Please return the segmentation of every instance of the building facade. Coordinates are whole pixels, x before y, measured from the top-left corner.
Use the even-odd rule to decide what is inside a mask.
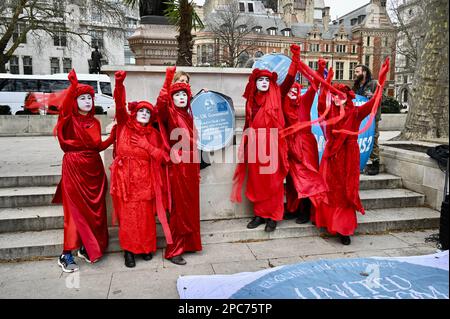
[[[274,53],[290,54],[289,49],[290,44],[295,43],[300,45],[302,59],[312,67],[316,69],[318,58],[325,58],[335,71],[335,79],[349,85],[353,85],[353,68],[359,64],[365,64],[377,75],[385,58],[389,56],[391,60],[391,69],[386,87],[387,93],[393,97],[395,93],[394,81],[396,30],[387,13],[386,6],[386,1],[372,0],[367,4],[331,22],[330,15],[330,8],[325,6],[323,0],[279,0],[277,13],[264,7],[262,1],[239,1],[240,10],[243,16],[247,15],[252,17],[255,25],[243,27],[252,28],[253,32],[246,36],[248,43],[253,43],[246,53],[250,61],[238,66],[251,66],[251,59],[255,59],[263,54]],[[224,61],[220,58],[225,55],[223,45],[216,35],[206,27],[204,30],[196,33],[194,49],[194,60],[197,66],[220,66]],[[203,8],[205,17],[209,17],[210,21],[214,21],[216,12],[229,1],[226,0],[206,0]]]
[[[120,1],[116,3],[123,15],[124,26],[119,26],[116,21],[111,21],[99,12],[95,6],[89,4],[90,0],[86,2],[62,0],[58,4],[65,9],[64,24],[72,31],[83,34],[84,41],[77,36],[60,32],[54,37],[43,31],[29,32],[24,43],[21,43],[14,53],[7,66],[7,72],[17,74],[43,74],[68,73],[73,67],[79,73],[89,73],[91,56],[94,47],[97,46],[103,57],[102,64],[109,64],[122,65],[135,63],[134,55],[130,50],[127,38],[133,34],[140,21],[138,8],[132,9],[125,7]],[[23,26],[17,25],[15,33],[19,34]],[[49,4],[53,4],[52,0],[46,0]],[[9,14],[5,12],[1,14]]]

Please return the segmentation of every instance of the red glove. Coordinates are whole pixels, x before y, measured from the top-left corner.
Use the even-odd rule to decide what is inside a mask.
[[[298,57],[296,58],[300,57],[300,47],[298,45],[294,44],[293,43],[290,47],[291,52],[293,56],[294,57]]]
[[[143,140],[142,138],[138,138],[136,135],[132,135],[130,141],[131,139],[131,144],[135,145],[141,148],[146,150],[150,150],[151,149],[151,145],[150,144],[145,137]]]
[[[77,85],[78,83],[78,81],[76,73],[74,69],[72,69],[68,75],[68,78],[71,84],[73,85]]]
[[[126,71],[124,71],[120,70],[122,71],[117,71],[115,74],[115,78],[116,82],[121,83],[123,83],[126,77]]]

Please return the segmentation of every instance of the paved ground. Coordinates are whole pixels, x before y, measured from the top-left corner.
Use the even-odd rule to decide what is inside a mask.
[[[41,261],[12,263],[0,263],[0,298],[179,298],[176,288],[176,281],[179,276],[188,275],[228,274],[250,271],[256,271],[276,266],[320,259],[351,258],[377,256],[406,256],[431,254],[436,252],[436,244],[424,240],[437,230],[429,230],[408,233],[394,233],[378,235],[355,236],[350,246],[342,246],[337,238],[308,237],[244,243],[213,244],[205,245],[203,252],[184,255],[188,263],[184,266],[177,266],[163,259],[161,249],[159,249],[153,259],[147,262],[137,258],[137,266],[133,269],[126,268],[123,263],[123,256],[119,253],[106,255],[102,260],[93,265],[87,264],[78,258],[75,259],[80,266],[80,271],[73,274],[63,273],[57,263],[56,258]],[[261,228],[253,231],[263,231]]]

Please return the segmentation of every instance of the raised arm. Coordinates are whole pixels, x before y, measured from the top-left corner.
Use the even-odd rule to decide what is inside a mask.
[[[176,67],[168,67],[166,70],[166,74],[165,81],[157,99],[156,105],[157,111],[161,121],[164,125],[167,125],[168,117],[168,109],[170,101],[168,100],[170,99],[169,94],[171,85],[176,71]]]
[[[318,103],[318,112],[319,118],[325,112],[326,108],[326,100],[328,92],[329,92],[328,87],[326,87],[322,86],[320,92]],[[332,68],[330,68],[326,81],[329,84],[331,84],[332,79],[334,75],[334,72]]]
[[[292,55],[292,61],[289,68],[287,75],[280,87],[281,96],[284,97],[289,91],[291,87],[295,81],[295,79],[298,69],[298,64],[300,57],[300,48],[298,45],[292,44],[290,48]]]
[[[310,86],[307,91],[302,97],[301,102],[301,107],[307,107],[311,108],[313,102],[317,91],[316,88],[318,88],[320,84],[320,82],[319,81],[315,79],[314,82],[315,82],[315,86],[311,85]],[[322,59],[319,59],[318,64],[318,68],[317,73],[322,77],[324,77],[324,72],[326,64],[326,61]]]
[[[125,88],[123,83],[126,77],[126,71],[117,71],[115,74],[115,83],[114,96],[116,112],[116,120],[119,125],[125,124],[128,120],[129,115],[126,109],[126,93]]]
[[[59,116],[65,118],[71,116],[73,111],[72,106],[73,108],[73,103],[76,99],[76,89],[78,85],[78,81],[76,73],[74,69],[72,69],[68,75],[68,78],[70,82],[70,84],[66,91],[65,97],[61,105],[61,107],[59,111]]]

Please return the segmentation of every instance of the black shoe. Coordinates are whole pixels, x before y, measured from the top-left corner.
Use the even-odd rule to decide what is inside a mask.
[[[267,232],[272,232],[276,229],[277,223],[277,222],[269,218],[266,223],[265,230]]]
[[[136,266],[134,255],[134,254],[128,251],[125,251],[124,256],[125,262],[125,266],[129,268],[132,268]]]
[[[309,222],[310,218],[309,214],[302,214],[296,219],[296,223],[299,224],[304,224],[308,222]]]
[[[377,161],[373,161],[371,165],[367,167],[367,174],[372,176],[374,175],[378,175],[379,173],[379,162]]]
[[[350,236],[347,236],[339,235],[341,242],[344,245],[350,245],[351,241]]]
[[[171,262],[178,265],[186,265],[187,263],[181,255],[177,255],[179,256],[175,256],[170,259]]]
[[[81,246],[79,250],[78,251],[78,257],[82,258],[83,259],[88,263],[92,263],[90,259],[84,246]]]
[[[286,220],[291,220],[299,216],[297,212],[292,213],[288,212],[285,212],[283,216],[283,219]]]
[[[266,220],[265,219],[258,216],[256,216],[252,219],[253,220],[249,222],[247,226],[248,229],[253,229],[261,225],[261,224],[265,224]]]
[[[147,253],[149,254],[141,254],[141,255],[143,259],[143,260],[148,261],[150,261],[151,260],[153,256],[152,257],[152,253]]]

